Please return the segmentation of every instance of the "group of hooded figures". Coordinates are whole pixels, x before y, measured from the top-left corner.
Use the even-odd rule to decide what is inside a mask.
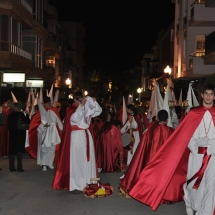
[[[214,190],[215,178],[214,164],[215,156],[215,108],[213,104],[215,96],[215,89],[213,85],[208,84],[203,87],[201,95],[204,103],[199,107],[191,108],[176,129],[167,126],[168,112],[164,110],[160,110],[157,115],[157,120],[147,123],[146,118],[143,114],[134,113],[133,105],[128,105],[127,110],[128,114],[127,121],[122,125],[116,121],[102,121],[98,116],[102,114],[102,109],[95,99],[89,96],[83,97],[81,92],[74,93],[74,102],[67,107],[65,117],[62,122],[57,109],[51,105],[51,98],[45,97],[43,106],[38,100],[39,111],[31,118],[30,127],[26,134],[25,146],[27,151],[31,157],[37,159],[37,164],[42,166],[42,170],[53,169],[55,164],[55,172],[52,187],[57,190],[66,189],[76,193],[81,193],[87,184],[97,183],[96,179],[101,172],[108,172],[125,171],[123,175],[120,179],[120,191],[123,195],[132,197],[141,202],[148,205],[155,211],[160,204],[175,203],[184,200],[186,207],[186,211],[188,215],[214,215],[215,199]],[[129,132],[130,137],[134,138],[132,146],[128,149],[123,148],[121,135]],[[115,117],[121,118],[123,112],[119,109]]]

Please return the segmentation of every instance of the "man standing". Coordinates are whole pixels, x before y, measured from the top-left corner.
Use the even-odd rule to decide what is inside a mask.
[[[156,123],[149,127],[143,134],[143,136],[131,161],[131,162],[123,178],[121,178],[120,188],[121,192],[127,196],[130,189],[141,172],[146,166],[149,161],[154,157],[157,152],[170,136],[173,133],[174,129],[166,125],[168,118],[168,112],[165,110],[160,110],[158,113],[158,118],[159,122],[156,121]]]
[[[75,92],[73,96],[74,102],[67,110],[64,122],[63,139],[62,138],[61,152],[55,174],[53,184],[53,189],[67,189],[71,191],[75,194],[81,193],[86,186],[86,184],[89,184],[91,178],[95,178],[97,174],[95,156],[94,149],[94,145],[92,137],[90,130],[91,120],[92,117],[95,117],[101,114],[102,110],[98,103],[97,103],[95,99],[88,96],[84,99],[81,92]]]
[[[213,85],[208,84],[203,87],[201,95],[203,99],[203,105],[195,108],[191,109],[185,118],[180,124],[175,131],[152,159],[141,173],[137,179],[129,194],[134,198],[146,204],[151,206],[153,210],[156,210],[162,200],[176,201],[185,200],[187,215],[194,215],[195,211],[197,215],[214,215],[215,200],[214,196],[215,192],[214,186],[215,180],[215,173],[214,169],[215,161],[215,108],[213,104],[215,97],[215,90]],[[184,186],[184,195],[181,194]]]
[[[44,102],[44,108],[38,99],[38,103],[41,119],[41,123],[37,129],[38,131],[38,135],[37,164],[42,166],[42,171],[46,171],[48,166],[50,169],[54,169],[53,162],[54,162],[56,145],[60,143],[60,136],[57,129],[57,126],[61,132],[63,130],[63,126],[60,117],[56,108],[52,106],[51,107],[51,102],[50,97],[45,97]]]

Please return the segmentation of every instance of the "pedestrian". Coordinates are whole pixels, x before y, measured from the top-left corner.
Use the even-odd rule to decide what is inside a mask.
[[[74,102],[67,110],[66,115],[64,119],[64,123],[63,138],[61,148],[61,152],[58,164],[56,170],[53,183],[53,189],[67,189],[71,191],[75,194],[81,193],[87,184],[91,183],[91,178],[97,177],[96,161],[95,160],[94,145],[90,129],[92,129],[91,124],[91,118],[100,115],[102,110],[95,98],[88,97],[84,98],[81,92],[75,92],[73,96]]]
[[[127,107],[127,120],[124,125],[123,125],[121,129],[121,133],[123,134],[127,133],[130,134],[130,138],[133,140],[130,142],[133,142],[131,146],[132,146],[132,149],[130,150],[124,150],[124,163],[128,165],[129,165],[135,152],[140,141],[138,126],[138,125],[134,117],[134,112],[135,110],[134,105],[130,104]]]
[[[143,203],[151,206],[153,210],[156,210],[160,203],[164,200],[169,200],[175,202],[183,200],[185,201],[187,215],[213,215],[215,206],[215,191],[214,187],[215,179],[215,173],[214,169],[215,161],[215,109],[214,105],[215,93],[214,85],[208,84],[203,87],[201,95],[203,100],[203,104],[190,110],[187,115],[179,125],[175,131],[152,159],[141,173],[129,193],[132,197],[142,202]]]
[[[128,168],[125,174],[121,179],[120,188],[121,192],[127,196],[134,183],[143,169],[144,169],[150,160],[154,157],[157,152],[170,136],[173,133],[174,129],[170,127],[167,126],[168,116],[168,112],[165,110],[160,110],[158,113],[158,122],[149,127],[144,133],[142,138],[139,144]]]
[[[42,166],[42,171],[47,171],[47,168],[54,169],[54,165],[53,164],[55,157],[56,144],[60,144],[61,140],[60,138],[60,134],[63,128],[63,125],[60,118],[57,108],[51,105],[51,101],[50,97],[45,97],[44,100],[44,108],[38,99],[38,102],[39,110],[41,118],[41,123],[38,127],[37,129],[38,133],[38,138],[37,159],[37,164]]]
[[[26,131],[27,130],[19,130],[17,127],[17,123],[19,119],[28,124],[30,123],[29,115],[21,111],[21,107],[19,103],[13,103],[11,106],[11,111],[12,111],[8,116],[8,120],[9,140],[9,169],[11,172],[15,171],[22,172],[24,171],[22,163],[22,155],[25,151]],[[15,167],[15,156],[17,156],[17,170]]]

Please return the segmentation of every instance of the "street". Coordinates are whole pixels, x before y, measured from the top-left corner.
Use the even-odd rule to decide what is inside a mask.
[[[28,155],[24,155],[23,162],[23,167],[26,172],[10,172],[8,166],[8,159],[0,158],[0,167],[4,169],[0,173],[0,214],[5,215],[36,215],[40,214],[47,215],[107,215],[151,215],[186,215],[184,202],[182,202],[170,205],[161,205],[156,212],[152,211],[151,208],[131,198],[127,198],[118,195],[118,190],[119,178],[122,174],[122,172],[116,173],[104,173],[100,174],[101,182],[105,183],[110,182],[114,188],[114,192],[111,196],[103,198],[88,198],[81,194],[73,194],[66,190],[53,190],[51,185],[53,180],[54,170],[49,170],[45,172],[42,171],[40,166],[36,165],[36,160],[31,159]]]

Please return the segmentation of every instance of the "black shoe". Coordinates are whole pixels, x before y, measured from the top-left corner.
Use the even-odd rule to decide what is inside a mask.
[[[21,169],[19,170],[17,171],[19,172],[24,172],[26,170]]]
[[[18,170],[14,168],[15,169],[10,169],[11,172],[16,171]]]
[[[74,194],[80,194],[84,192],[81,191],[76,189],[71,192]]]

